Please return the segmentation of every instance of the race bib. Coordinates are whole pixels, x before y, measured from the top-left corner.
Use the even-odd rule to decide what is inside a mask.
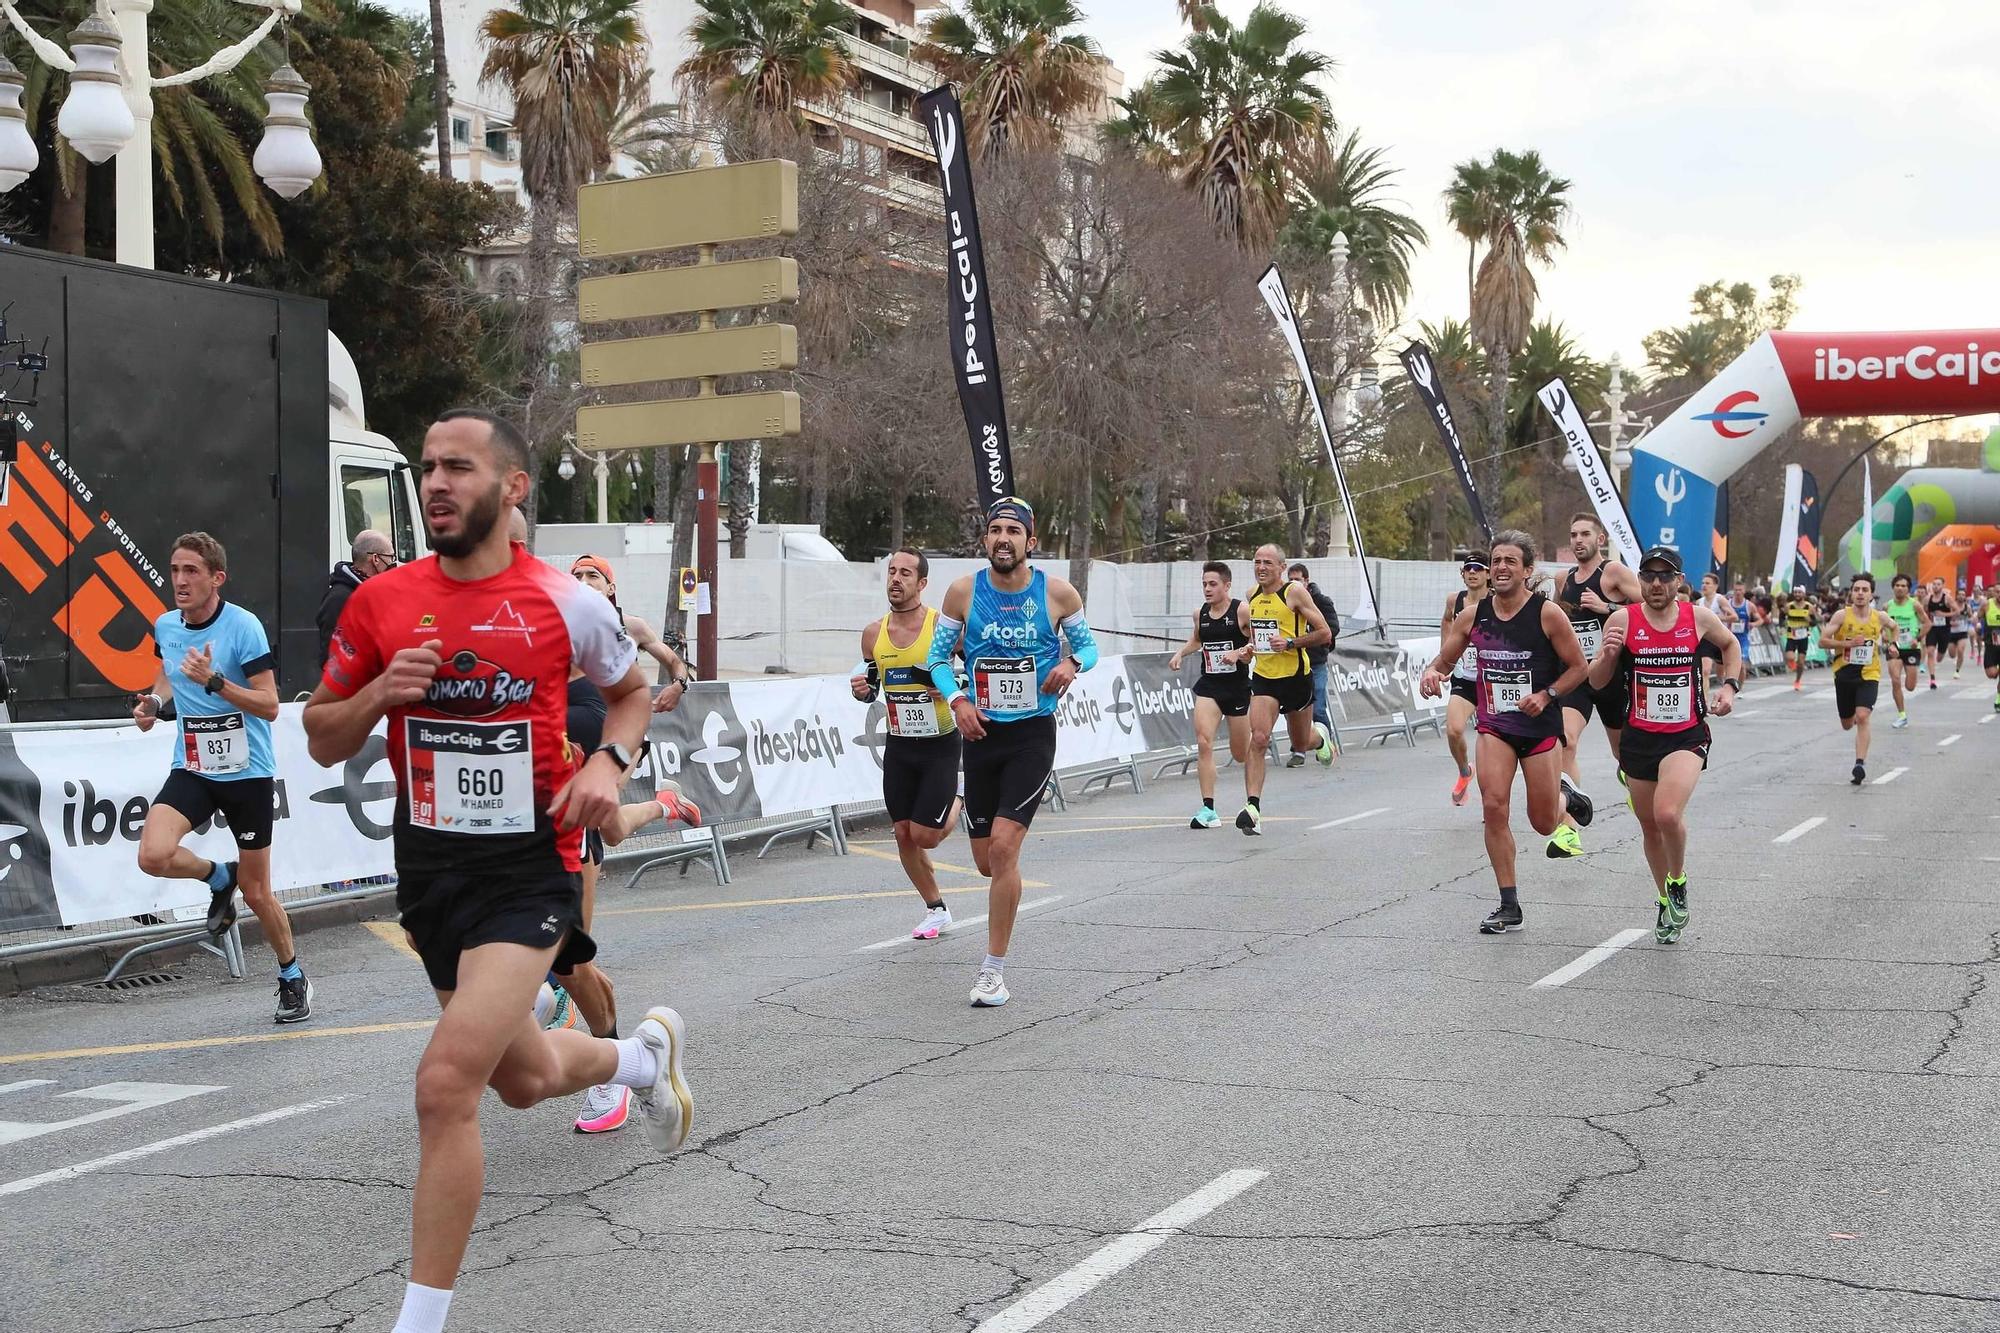
[[[1252,640],[1254,651],[1259,654],[1270,654],[1276,652],[1275,643],[1280,636],[1278,621],[1265,619],[1252,619]]]
[[[975,703],[982,712],[997,715],[1029,713],[1035,708],[1036,681],[1033,657],[1023,656],[1016,658],[980,658],[975,662],[973,674]]]
[[[1240,667],[1227,661],[1228,655],[1235,650],[1228,644],[1204,644],[1202,648],[1203,656],[1203,673],[1208,674],[1229,674],[1238,672]]]
[[[182,717],[185,768],[207,777],[241,772],[248,767],[250,760],[247,730],[242,712],[203,716],[189,715]]]
[[[1848,652],[1847,659],[1848,665],[1859,666],[1865,666],[1871,664],[1875,661],[1876,642],[1872,640],[1853,645]]]
[[[535,828],[532,725],[529,721],[480,723],[412,717],[405,719],[410,823],[416,827],[461,834],[492,835],[529,832]]]
[[[1496,713],[1520,712],[1522,701],[1532,692],[1531,671],[1490,671],[1485,674],[1484,681],[1488,690],[1489,712]]]
[[[1595,659],[1601,647],[1603,639],[1601,623],[1593,621],[1572,621],[1572,625],[1576,633],[1586,659]]]
[[[929,693],[917,694],[894,694],[886,696],[890,734],[898,737],[911,738],[936,737],[941,731],[937,710]]]
[[[1899,629],[1897,636],[1897,645],[1899,649],[1908,649],[1916,646],[1916,636],[1913,630]]]
[[[1692,720],[1693,710],[1691,681],[1687,675],[1680,673],[1663,674],[1634,671],[1636,716],[1638,720],[1659,724],[1686,724]]]
[[[1466,680],[1475,680],[1477,676],[1477,648],[1467,646],[1453,672],[1454,677]]]

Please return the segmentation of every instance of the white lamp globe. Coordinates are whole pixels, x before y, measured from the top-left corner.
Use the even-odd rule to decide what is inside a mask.
[[[26,127],[26,119],[20,101],[25,81],[22,75],[4,56],[0,54],[0,192],[11,191],[30,175],[40,162],[38,150]]]
[[[71,89],[60,110],[56,128],[80,154],[93,164],[102,164],[120,151],[133,135],[136,127],[119,72],[120,37],[114,25],[95,13],[76,28],[69,39],[76,68],[70,75]]]
[[[294,198],[312,185],[322,173],[323,162],[311,136],[309,123],[304,114],[310,88],[296,70],[287,63],[274,71],[265,86],[268,107],[264,135],[253,156],[252,168],[273,192],[286,199]]]
[[[576,473],[576,469],[572,460],[566,452],[560,459],[557,470],[560,479],[567,482],[573,479]]]

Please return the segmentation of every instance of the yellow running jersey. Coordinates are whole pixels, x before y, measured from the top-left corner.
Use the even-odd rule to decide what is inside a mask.
[[[1846,639],[1865,639],[1865,642],[1834,653],[1832,663],[1835,672],[1850,666],[1859,668],[1862,679],[1872,681],[1881,680],[1880,660],[1882,649],[1881,636],[1889,623],[1879,611],[1871,609],[1865,617],[1856,614],[1851,607],[1843,607],[1828,631],[1831,637]]]
[[[1251,674],[1264,679],[1288,678],[1309,672],[1310,666],[1306,650],[1296,648],[1273,652],[1270,645],[1280,638],[1295,640],[1309,631],[1303,616],[1286,603],[1285,596],[1292,583],[1288,580],[1274,592],[1259,591],[1248,601],[1254,653]]]
[[[937,620],[937,609],[927,607],[920,632],[908,647],[896,647],[889,634],[889,615],[880,621],[872,655],[880,671],[881,689],[891,735],[913,739],[939,736],[955,730],[955,720],[934,691],[927,667]]]

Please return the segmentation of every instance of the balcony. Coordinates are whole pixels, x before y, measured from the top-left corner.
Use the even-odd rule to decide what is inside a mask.
[[[829,108],[825,103],[810,101],[800,103],[801,110],[836,125],[847,126],[878,136],[901,150],[927,160],[934,160],[927,133],[917,121],[844,94],[837,109]]]
[[[942,217],[943,205],[939,187],[931,183],[892,173],[877,184],[893,205],[920,212],[931,217]]]
[[[867,41],[850,33],[841,32],[836,35],[846,54],[857,68],[916,91],[926,91],[939,81],[936,71],[927,65]]]

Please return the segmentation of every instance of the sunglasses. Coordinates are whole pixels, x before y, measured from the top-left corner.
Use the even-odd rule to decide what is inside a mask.
[[[1681,576],[1677,572],[1669,570],[1643,569],[1637,572],[1641,581],[1656,583],[1669,583],[1677,581]]]

